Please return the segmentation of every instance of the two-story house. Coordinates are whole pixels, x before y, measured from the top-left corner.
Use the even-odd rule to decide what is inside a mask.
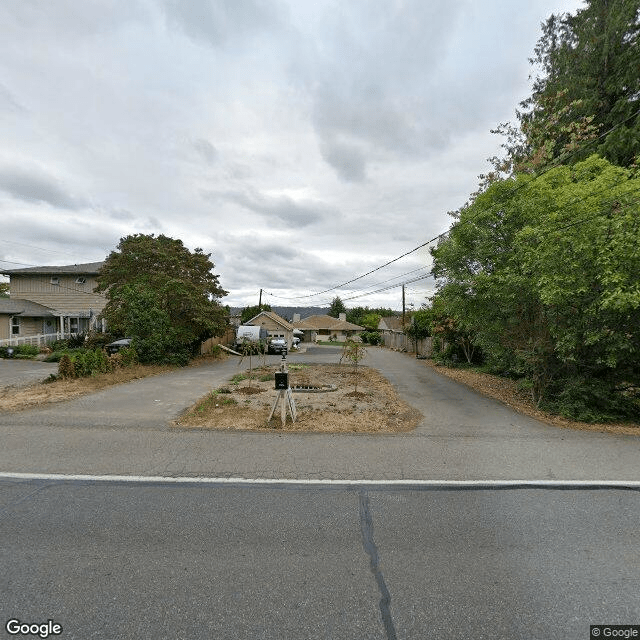
[[[85,264],[33,267],[0,271],[4,275],[9,276],[9,298],[0,298],[0,344],[32,342],[45,343],[70,334],[84,333],[96,327],[97,317],[106,304],[106,296],[94,292],[97,282],[97,276],[103,262]]]

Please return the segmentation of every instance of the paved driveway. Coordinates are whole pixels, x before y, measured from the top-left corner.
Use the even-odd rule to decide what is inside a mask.
[[[13,387],[24,386],[44,380],[50,375],[56,373],[58,367],[57,363],[47,363],[39,361],[18,359],[0,359],[0,390],[7,387]]]
[[[232,476],[269,478],[440,479],[640,480],[640,438],[569,430],[552,427],[520,414],[437,373],[412,356],[371,347],[367,363],[379,369],[395,385],[401,396],[425,415],[417,430],[407,434],[373,435],[286,434],[279,431],[243,432],[176,429],[170,421],[200,396],[223,383],[238,370],[238,359],[193,367],[123,385],[59,405],[0,416],[0,471],[188,476]],[[340,349],[314,346],[304,354],[291,355],[289,361],[337,362]],[[268,361],[276,367],[281,357],[272,355]]]

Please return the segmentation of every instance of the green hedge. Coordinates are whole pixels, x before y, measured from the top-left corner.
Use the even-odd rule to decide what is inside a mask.
[[[31,358],[36,356],[39,352],[39,347],[32,345],[20,345],[16,346],[4,346],[0,347],[0,357],[4,358],[8,358],[8,350],[11,349],[13,350],[13,357],[24,358]]]

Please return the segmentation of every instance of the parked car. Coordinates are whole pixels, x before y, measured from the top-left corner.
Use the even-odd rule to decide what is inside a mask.
[[[275,338],[270,341],[268,345],[268,354],[287,354],[287,343],[285,339],[279,338]]]
[[[131,346],[132,338],[125,338],[123,339],[117,340],[113,342],[106,345],[105,348],[108,354],[113,354],[117,353],[122,349]]]

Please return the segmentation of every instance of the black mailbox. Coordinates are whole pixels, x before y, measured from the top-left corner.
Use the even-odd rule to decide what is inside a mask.
[[[285,390],[289,388],[289,383],[288,376],[289,374],[285,372],[275,372],[275,390]]]

